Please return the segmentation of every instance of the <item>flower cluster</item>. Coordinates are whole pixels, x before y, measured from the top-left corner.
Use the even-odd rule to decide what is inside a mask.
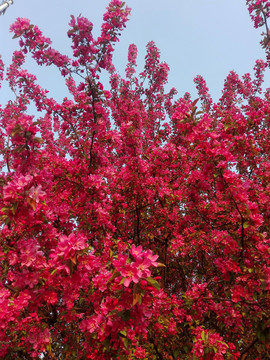
[[[119,255],[119,258],[113,262],[116,269],[125,278],[123,283],[125,287],[129,286],[131,282],[138,283],[140,279],[147,278],[151,276],[151,272],[150,267],[152,266],[156,267],[159,265],[156,261],[159,255],[153,255],[152,251],[148,250],[144,251],[142,246],[135,247],[134,243],[131,247],[130,252],[134,259],[132,262],[128,262],[127,255]]]
[[[268,65],[270,62],[270,32],[269,28],[270,8],[270,1],[266,0],[247,0],[248,9],[255,28],[264,27],[266,31],[263,34],[262,32],[263,38],[261,42],[262,47],[266,49],[265,50],[267,55]]]

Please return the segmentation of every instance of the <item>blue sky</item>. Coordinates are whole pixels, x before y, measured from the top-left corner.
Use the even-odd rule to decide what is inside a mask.
[[[193,98],[197,98],[196,89],[192,79],[198,74],[202,75],[205,79],[212,95],[216,101],[220,96],[225,78],[231,69],[242,75],[247,72],[253,73],[253,69],[256,59],[261,58],[265,59],[265,54],[260,45],[260,30],[255,30],[249,16],[244,0],[194,0],[190,1],[176,0],[128,0],[127,5],[132,8],[131,18],[116,47],[114,63],[119,72],[123,75],[126,63],[128,45],[134,42],[138,48],[138,71],[142,70],[145,53],[145,47],[148,41],[154,40],[161,52],[161,59],[169,64],[171,70],[169,77],[169,87],[175,87],[181,96],[187,91],[191,93]],[[0,30],[1,34],[0,53],[5,63],[9,65],[13,50],[18,47],[18,39],[13,40],[8,28],[17,17],[29,18],[32,23],[38,25],[45,35],[52,39],[54,48],[70,56],[70,41],[66,36],[70,14],[77,15],[81,14],[94,23],[94,34],[98,35],[102,20],[102,16],[109,1],[105,0],[41,0],[14,0],[14,4],[8,8],[5,15],[0,17]],[[66,94],[62,79],[53,69],[36,67],[32,62],[28,60],[27,65],[28,70],[37,75],[41,85],[49,90],[54,97],[60,101]],[[4,85],[0,93],[0,104],[5,102],[12,96]],[[270,69],[266,75],[266,88],[270,83]]]

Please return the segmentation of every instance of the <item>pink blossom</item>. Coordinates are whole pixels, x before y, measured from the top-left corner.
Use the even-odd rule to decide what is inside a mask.
[[[9,201],[16,198],[18,194],[22,193],[22,192],[29,184],[32,180],[34,178],[30,175],[26,175],[26,176],[19,174],[20,175],[15,175],[11,181],[6,185],[3,188],[4,201]]]
[[[125,277],[124,283],[123,283],[125,287],[127,287],[129,286],[131,282],[138,283],[139,279],[139,271],[135,264],[133,262],[132,266],[131,264],[127,264],[124,268],[125,269],[120,270],[120,274],[124,277]]]
[[[136,259],[141,259],[143,254],[143,250],[142,246],[140,246],[136,247],[133,243],[130,250],[130,254]]]
[[[10,27],[10,32],[15,32],[13,33],[17,36],[19,36],[30,27],[30,21],[28,19],[22,18],[18,18]]]

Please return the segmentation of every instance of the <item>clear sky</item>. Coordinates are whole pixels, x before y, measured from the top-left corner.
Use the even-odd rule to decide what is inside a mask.
[[[127,51],[129,43],[135,43],[138,48],[138,71],[142,70],[145,53],[145,47],[148,41],[154,40],[161,52],[161,58],[170,65],[169,87],[176,87],[181,97],[186,91],[191,93],[193,98],[197,97],[193,78],[198,74],[202,75],[205,79],[215,101],[220,97],[224,79],[231,69],[242,75],[247,72],[253,73],[253,69],[256,59],[261,58],[265,59],[265,54],[260,45],[260,30],[255,30],[249,16],[244,0],[166,0],[126,0],[127,5],[132,8],[131,18],[116,47],[114,64],[122,75],[124,71],[127,57]],[[52,39],[54,48],[70,56],[70,41],[66,34],[71,13],[76,16],[81,14],[89,19],[94,25],[94,34],[98,35],[102,20],[102,16],[109,1],[105,0],[15,0],[0,19],[0,53],[5,63],[9,65],[13,50],[18,47],[18,39],[13,40],[8,28],[17,17],[29,18],[32,24],[37,24],[46,36]],[[41,85],[51,91],[53,95],[58,101],[67,95],[64,90],[63,82],[54,70],[34,66],[30,60],[26,66],[37,76]],[[5,87],[0,92],[0,103],[4,103],[11,96]],[[266,87],[270,87],[270,69],[266,75]]]

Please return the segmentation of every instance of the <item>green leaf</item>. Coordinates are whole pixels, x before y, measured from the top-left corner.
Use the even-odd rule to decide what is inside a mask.
[[[243,228],[245,229],[249,227],[249,224],[246,222],[243,223]]]
[[[156,267],[165,267],[167,266],[162,263],[158,263],[158,266]]]
[[[123,277],[120,282],[119,284],[122,285],[124,282],[126,278],[124,277]]]
[[[206,341],[204,340],[206,340],[205,333],[206,332],[202,331],[201,336],[202,340]]]
[[[109,339],[105,339],[103,343],[104,346],[106,350],[109,350],[110,346],[110,340]]]
[[[229,347],[229,345],[227,343],[220,341],[220,343],[227,347],[228,349]]]
[[[57,271],[59,269],[54,269],[51,273],[51,275],[54,275]]]
[[[160,287],[158,282],[154,279],[150,277],[149,277],[146,279],[148,284],[156,288],[157,289],[161,288]]]
[[[174,349],[173,352],[174,358],[177,358],[179,354],[180,350],[178,349]]]
[[[129,346],[129,342],[128,338],[124,337],[122,337],[122,340],[124,345],[127,350]]]
[[[14,203],[16,204],[12,204],[12,206],[10,208],[11,211],[14,216],[16,212],[18,207],[18,203]]]
[[[127,333],[125,330],[122,330],[118,332],[123,336],[126,337]]]
[[[1,207],[1,212],[6,213],[10,212],[9,211],[9,208],[7,207],[3,207],[2,209]]]

